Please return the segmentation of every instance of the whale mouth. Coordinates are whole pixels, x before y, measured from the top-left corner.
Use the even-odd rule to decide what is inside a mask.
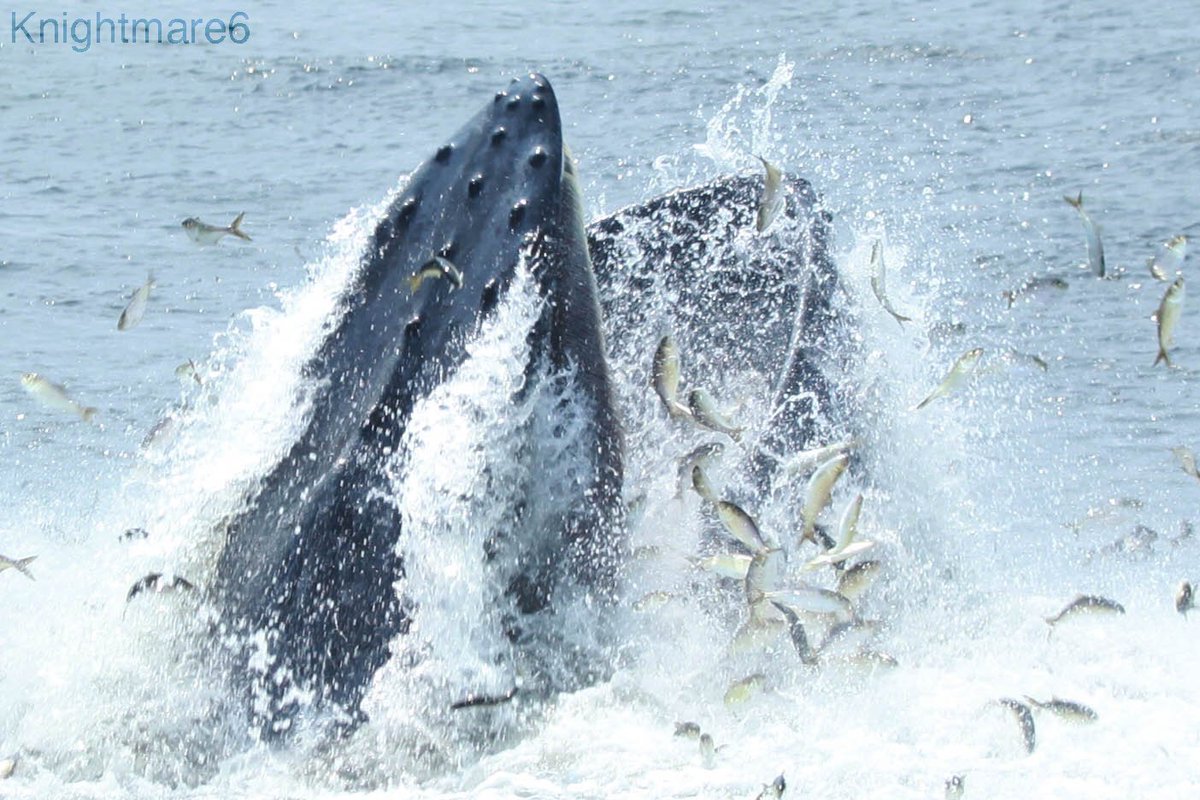
[[[622,544],[620,431],[613,408],[599,309],[572,167],[565,152],[557,100],[546,78],[535,74],[512,81],[414,173],[379,223],[343,299],[341,315],[304,371],[317,387],[305,430],[229,526],[216,575],[224,628],[239,644],[234,674],[244,673],[253,726],[269,737],[287,733],[297,713],[326,710],[351,729],[361,721],[360,703],[375,674],[397,651],[414,649],[396,638],[449,602],[437,584],[450,548],[466,552],[460,572],[477,578],[456,590],[476,596],[483,620],[450,619],[445,626],[468,631],[461,647],[481,652],[480,662],[508,664],[515,649],[524,657],[546,626],[521,622],[581,593],[602,601],[612,597]],[[445,447],[431,429],[500,430],[504,436],[468,441],[458,455],[460,475],[448,475],[426,462]],[[468,402],[470,380],[481,381],[505,407],[528,408],[529,418]],[[578,683],[548,662],[525,659],[524,672],[545,676],[529,685]],[[407,563],[413,541],[435,529],[443,539],[421,540],[434,563]],[[491,498],[487,509],[472,500],[483,491]],[[590,666],[576,670],[593,676],[605,670]],[[478,363],[489,349],[498,363]],[[505,459],[521,465],[516,471],[503,469]],[[448,708],[455,698],[431,701]]]

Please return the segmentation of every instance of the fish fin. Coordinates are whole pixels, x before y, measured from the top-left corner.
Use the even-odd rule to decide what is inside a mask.
[[[1165,363],[1167,367],[1171,367],[1170,359],[1165,350],[1160,347],[1159,351],[1154,361],[1152,366],[1156,366],[1161,361]]]
[[[18,559],[13,561],[13,567],[19,572],[31,580],[36,580],[36,579],[28,568],[28,565],[38,557],[36,555]]]
[[[894,319],[903,327],[903,323],[911,321],[913,319],[893,311],[889,310],[889,312]]]
[[[938,395],[936,390],[924,399],[918,404],[911,409],[914,411],[919,411],[931,403]]]
[[[86,407],[80,410],[80,414],[84,422],[91,422],[98,409],[94,407]]]
[[[245,241],[252,241],[251,237],[250,237],[241,230],[240,226],[246,212],[241,212],[234,220],[229,227],[228,232],[233,235]]]
[[[1083,205],[1082,191],[1080,191],[1076,199],[1069,196],[1064,196],[1064,200],[1073,207],[1081,210]]]
[[[127,314],[123,311],[120,316],[117,327],[119,331],[123,331],[127,329],[128,326],[127,321]]]

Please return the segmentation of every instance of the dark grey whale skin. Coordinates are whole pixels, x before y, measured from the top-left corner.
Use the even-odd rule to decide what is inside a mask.
[[[307,427],[228,527],[215,586],[225,641],[231,641],[253,723],[266,739],[286,735],[299,708],[293,697],[297,687],[313,693],[312,706],[331,711],[344,731],[361,721],[360,702],[375,673],[390,658],[389,642],[408,630],[412,612],[394,590],[405,569],[396,547],[403,525],[400,512],[380,495],[391,490],[381,468],[386,453],[399,448],[413,405],[454,372],[465,356],[464,345],[502,297],[524,252],[546,304],[531,333],[529,375],[542,375],[536,366],[571,367],[593,421],[578,449],[594,456],[557,531],[527,530],[540,540],[517,545],[524,568],[509,581],[507,594],[516,613],[532,619],[514,622],[512,636],[552,609],[557,593],[580,587],[602,601],[613,599],[625,544],[622,513],[623,450],[602,321],[608,314],[635,332],[653,293],[665,288],[678,298],[675,314],[689,350],[732,364],[748,364],[772,376],[778,414],[762,441],[770,451],[784,452],[818,444],[842,403],[820,365],[833,355],[845,325],[832,302],[841,285],[827,249],[829,219],[808,182],[788,177],[787,226],[738,248],[729,244],[752,230],[762,177],[726,177],[616,212],[583,230],[571,161],[565,154],[557,100],[544,76],[516,79],[416,171],[379,223],[343,302],[345,310],[304,372],[317,386]],[[429,280],[413,295],[407,279],[437,253],[451,260],[464,274],[462,290],[443,279]],[[652,346],[616,337],[615,358],[648,360]],[[248,642],[265,633],[268,667],[250,667],[262,659]],[[774,469],[771,459],[759,456],[751,465],[762,477]],[[721,324],[739,317],[744,326]]]
[[[344,300],[344,311],[304,371],[318,386],[307,427],[229,526],[215,581],[226,641],[236,640],[234,673],[241,676],[253,723],[267,739],[287,731],[297,709],[293,687],[313,692],[313,705],[331,710],[351,727],[358,720],[358,705],[376,670],[389,659],[388,642],[408,629],[411,613],[394,589],[405,568],[396,548],[403,520],[395,505],[380,495],[390,493],[383,467],[384,455],[399,448],[414,404],[445,380],[465,358],[464,344],[505,293],[524,252],[545,303],[530,338],[530,376],[572,365],[580,399],[591,409],[592,423],[578,449],[592,455],[556,537],[521,546],[544,556],[512,580],[509,593],[518,611],[531,615],[547,607],[563,582],[572,582],[602,598],[612,594],[623,544],[621,433],[613,407],[598,302],[555,94],[544,77],[534,74],[513,81],[414,173],[377,227]],[[461,290],[445,279],[428,280],[413,294],[408,279],[436,254],[449,258],[464,274]],[[269,667],[252,667],[252,637],[265,635]]]

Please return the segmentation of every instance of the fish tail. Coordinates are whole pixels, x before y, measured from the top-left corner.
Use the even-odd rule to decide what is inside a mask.
[[[85,407],[80,410],[80,415],[85,422],[91,422],[98,409],[94,407]]]
[[[903,328],[903,323],[911,321],[913,319],[893,311],[890,313]]]
[[[245,241],[252,241],[251,237],[250,237],[241,230],[240,226],[246,212],[241,212],[234,220],[229,227],[229,233]]]
[[[1077,209],[1082,209],[1083,203],[1082,192],[1080,191],[1077,197],[1073,198],[1069,196],[1064,196],[1064,200],[1073,207]]]
[[[32,573],[28,568],[29,564],[36,559],[37,556],[30,556],[23,558],[14,560],[13,563],[14,568],[31,580],[36,580]]]
[[[1165,349],[1160,346],[1159,351],[1154,361],[1152,366],[1156,366],[1160,361],[1164,362],[1168,368],[1172,366],[1168,355]]]

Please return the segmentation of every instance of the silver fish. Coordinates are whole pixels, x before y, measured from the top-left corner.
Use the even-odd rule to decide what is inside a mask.
[[[674,736],[679,737],[693,739],[699,739],[701,732],[700,725],[694,722],[686,721],[684,722],[676,722]]]
[[[204,385],[194,360],[188,358],[188,361],[177,366],[174,371],[176,376],[182,380],[193,379],[197,385]]]
[[[844,453],[830,459],[820,466],[809,479],[806,489],[802,517],[803,525],[801,539],[816,542],[815,528],[818,517],[830,500],[834,486],[849,464],[849,456]]]
[[[1099,229],[1090,218],[1083,208],[1082,191],[1076,199],[1067,196],[1063,199],[1078,211],[1085,230],[1089,263],[1091,270],[1097,277],[1104,278],[1106,273],[1105,260]]]
[[[712,460],[720,457],[724,451],[724,444],[720,442],[708,442],[693,449],[679,459],[678,464],[676,498],[681,498],[688,482],[692,479],[693,468],[697,466],[705,466]]]
[[[883,308],[902,326],[904,322],[911,321],[911,318],[904,316],[895,310],[886,295],[886,275],[881,240],[876,240],[872,246],[871,259],[872,272],[870,281],[873,292]]]
[[[877,632],[879,628],[879,623],[874,621],[853,619],[846,622],[836,624],[831,628],[817,649],[822,658],[847,658],[862,650],[867,643]]]
[[[736,580],[745,580],[749,571],[753,557],[749,555],[732,553],[734,554],[716,554],[706,557],[693,559],[692,563],[697,567],[721,577]]]
[[[724,703],[728,706],[733,706],[746,702],[763,689],[766,684],[766,676],[761,673],[755,673],[731,684],[724,696]]]
[[[1088,706],[1073,701],[1063,700],[1055,697],[1048,701],[1042,702],[1031,697],[1025,696],[1030,705],[1039,709],[1049,711],[1069,722],[1080,724],[1089,724],[1098,720],[1098,714]]]
[[[191,582],[181,576],[173,576],[169,578],[160,573],[150,573],[132,585],[127,594],[126,599],[127,603],[133,600],[137,595],[147,591],[152,591],[156,593],[162,593],[178,589],[191,590],[197,588]]]
[[[11,777],[14,773],[20,758],[16,755],[0,759],[0,780],[5,780]]]
[[[14,569],[24,575],[31,580],[36,580],[27,566],[38,556],[31,556],[23,558],[14,559],[0,554],[0,573],[10,568]]]
[[[850,439],[844,441],[803,451],[788,458],[786,467],[788,475],[798,475],[807,473],[828,461],[832,457],[848,452],[858,445],[858,440]]]
[[[1007,302],[1008,308],[1012,307],[1017,299],[1036,292],[1042,289],[1050,288],[1060,290],[1065,290],[1069,288],[1068,282],[1062,278],[1051,276],[1031,277],[1017,289],[1004,291],[1000,294]]]
[[[1044,618],[1048,625],[1053,626],[1066,619],[1087,614],[1125,614],[1125,609],[1121,604],[1104,597],[1080,594],[1065,607],[1056,616]]]
[[[69,397],[64,387],[45,378],[37,373],[24,373],[21,379],[23,388],[47,406],[79,415],[85,421],[90,422],[97,412],[96,408],[83,406]]]
[[[764,787],[755,800],[779,800],[783,796],[787,785],[783,774],[780,774],[772,783],[763,785]]]
[[[653,610],[662,607],[675,598],[674,594],[664,591],[653,591],[645,594],[633,603],[633,609],[639,612]]]
[[[718,500],[715,490],[706,472],[701,464],[695,464],[692,468],[692,484],[694,489],[701,498],[710,503],[716,503]]]
[[[728,435],[736,441],[740,440],[743,428],[735,427],[717,408],[715,402],[709,393],[702,389],[695,389],[689,395],[689,407],[692,417],[698,424],[715,431]]]
[[[848,621],[854,616],[849,600],[834,591],[813,587],[804,586],[792,589],[764,592],[764,598],[775,604],[784,606],[799,614],[805,613],[831,615],[842,621]]]
[[[425,280],[444,277],[450,282],[455,289],[461,289],[463,285],[463,274],[451,261],[439,255],[433,257],[408,279],[411,292],[415,294]]]
[[[1011,711],[1016,718],[1020,726],[1026,751],[1031,754],[1036,746],[1036,735],[1033,715],[1029,707],[1023,703],[1011,698],[1001,698],[998,703]]]
[[[813,667],[817,662],[817,655],[809,643],[806,632],[797,614],[785,605],[773,604],[784,616],[788,626],[789,635],[792,641],[793,645],[803,664]]]
[[[1188,612],[1194,608],[1194,591],[1192,585],[1186,580],[1180,583],[1175,596],[1175,607],[1178,612],[1186,618]]]
[[[769,550],[770,546],[763,537],[754,519],[738,505],[728,501],[718,501],[716,505],[718,516],[730,534],[738,541],[754,553],[763,552]]]
[[[764,232],[772,223],[785,206],[785,200],[782,189],[782,177],[780,171],[776,167],[760,156],[759,158],[765,169],[764,187],[757,210],[756,221],[756,230],[760,233]]]
[[[711,735],[707,733],[702,733],[699,737],[698,745],[702,764],[706,769],[713,769],[715,766],[717,749]]]
[[[246,212],[241,212],[228,227],[213,226],[203,222],[196,218],[185,219],[181,224],[192,240],[203,245],[213,245],[226,235],[230,235],[248,242],[253,240],[243,232],[240,226]]]
[[[947,373],[940,385],[936,388],[923,400],[912,410],[920,410],[936,399],[947,395],[967,382],[973,375],[983,354],[983,348],[974,348],[961,356]]]
[[[852,601],[857,600],[865,592],[878,576],[882,568],[881,562],[869,560],[858,563],[839,574],[836,590],[839,594]]]
[[[681,365],[680,352],[672,336],[668,334],[662,337],[654,353],[651,375],[652,385],[671,418],[685,418],[691,416],[689,409],[680,403],[678,397],[678,389],[681,377]]]
[[[1148,265],[1151,275],[1158,280],[1163,281],[1169,280],[1171,275],[1177,274],[1186,256],[1187,244],[1187,237],[1183,235],[1177,235],[1163,245],[1163,250],[1148,260]]]
[[[1195,456],[1189,448],[1181,446],[1171,448],[1172,454],[1176,457],[1185,473],[1200,481],[1200,470],[1198,470],[1197,463]]]
[[[150,292],[156,285],[153,275],[151,273],[145,283],[134,292],[130,300],[120,316],[118,323],[118,330],[123,331],[130,329],[140,322],[145,312]]]
[[[1168,367],[1172,366],[1168,353],[1168,348],[1172,345],[1174,332],[1180,316],[1186,291],[1184,277],[1180,275],[1167,290],[1154,317],[1158,327],[1158,353],[1154,362],[1155,366],[1162,360]]]

